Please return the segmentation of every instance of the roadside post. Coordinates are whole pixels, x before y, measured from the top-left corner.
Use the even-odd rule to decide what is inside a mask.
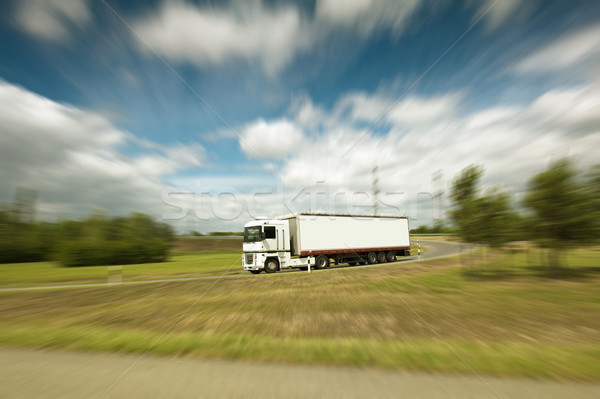
[[[418,259],[420,262],[420,258],[421,252],[420,243],[417,240],[418,250]]]
[[[115,266],[108,266],[107,284],[122,284],[122,265],[117,265]]]
[[[309,256],[307,260],[308,260],[308,273],[311,273],[311,257]]]

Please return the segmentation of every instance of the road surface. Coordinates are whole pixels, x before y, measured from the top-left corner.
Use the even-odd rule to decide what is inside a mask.
[[[239,277],[251,277],[252,275],[247,272],[240,272],[240,273],[224,275],[212,275],[206,276],[154,279],[127,281],[116,283],[79,283],[52,285],[29,286],[19,287],[6,287],[0,288],[0,292],[35,290],[67,289],[106,286],[112,286],[142,284],[188,281],[190,280],[217,279]],[[458,243],[439,241],[419,241],[429,249],[421,255],[421,260],[430,259],[454,255],[460,253],[460,247]],[[418,256],[414,255],[409,257],[399,257],[397,263],[405,262],[418,261]],[[323,271],[331,270],[348,267],[377,267],[378,265],[373,265],[351,266],[345,265],[332,267]],[[278,273],[284,273],[303,272],[297,269],[288,269]]]
[[[5,349],[0,349],[0,397],[7,399],[16,398],[237,398],[484,398],[538,398],[551,399],[600,398],[600,385],[575,382],[563,382],[510,378],[483,377],[485,382],[473,375],[447,375],[339,367],[263,364],[259,363],[177,358],[143,357],[138,355]]]

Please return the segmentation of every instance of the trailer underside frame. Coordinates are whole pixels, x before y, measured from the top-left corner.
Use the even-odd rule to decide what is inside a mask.
[[[361,254],[365,254],[369,252],[391,251],[395,251],[399,254],[406,250],[410,250],[410,246],[396,246],[392,247],[351,248],[337,249],[318,250],[302,251],[299,255],[303,257],[306,256],[315,256],[323,254],[326,255],[353,255],[358,256]]]

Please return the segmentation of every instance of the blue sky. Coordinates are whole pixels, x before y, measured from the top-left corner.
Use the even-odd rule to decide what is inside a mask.
[[[427,193],[447,190],[453,176],[472,162],[485,165],[485,186],[499,186],[519,196],[529,177],[560,156],[572,156],[583,166],[598,162],[593,150],[600,145],[600,6],[597,1],[461,1],[424,0],[392,1],[377,0],[296,2],[276,1],[145,1],[27,0],[2,3],[0,33],[0,129],[2,136],[0,201],[10,202],[17,186],[32,188],[38,191],[38,213],[41,218],[79,217],[99,208],[112,215],[138,210],[169,221],[182,230],[238,230],[250,217],[311,210],[370,213],[373,166],[378,167],[383,213],[409,215],[418,226],[440,215]],[[444,178],[433,185],[431,175],[440,170]]]

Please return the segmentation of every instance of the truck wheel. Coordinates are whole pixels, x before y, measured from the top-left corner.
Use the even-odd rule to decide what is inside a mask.
[[[386,260],[389,262],[393,262],[397,260],[395,251],[388,251],[386,255]]]
[[[367,260],[369,264],[373,264],[377,263],[377,256],[375,252],[369,252],[367,255]]]
[[[264,269],[266,273],[275,273],[278,269],[278,264],[277,260],[273,259],[267,259],[265,263]]]
[[[351,266],[356,266],[357,264],[357,262],[355,261],[351,261],[347,263]]]
[[[386,256],[385,252],[378,252],[377,255],[377,259],[378,263],[385,263],[386,261]]]
[[[319,255],[316,259],[315,263],[315,267],[318,269],[324,269],[327,267],[329,267],[329,258],[325,255]]]
[[[251,270],[249,271],[253,274],[260,274],[261,272],[261,270]]]

